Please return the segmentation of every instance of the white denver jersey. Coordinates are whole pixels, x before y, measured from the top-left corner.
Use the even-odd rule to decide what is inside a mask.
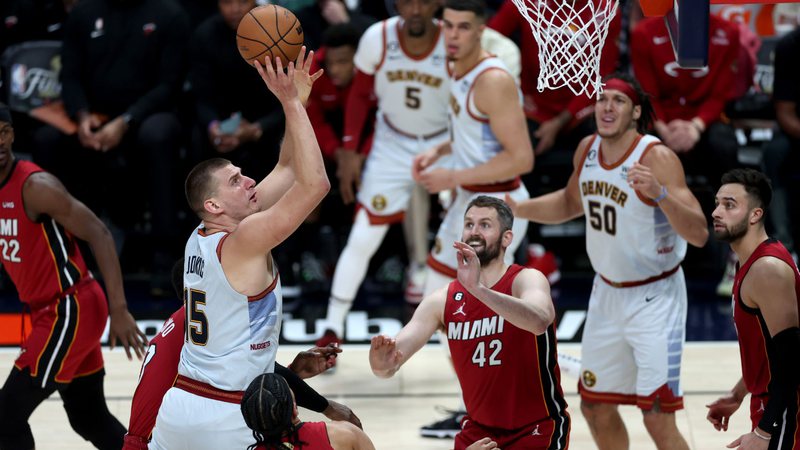
[[[282,308],[282,297],[277,268],[273,266],[274,281],[265,291],[258,295],[249,297],[238,292],[231,287],[224,273],[219,256],[222,242],[230,234],[222,231],[205,236],[202,224],[192,234],[186,244],[184,270],[184,300],[187,315],[185,343],[182,349],[178,373],[195,380],[207,383],[220,389],[230,391],[243,391],[258,374],[273,371],[280,331]]]
[[[638,193],[627,183],[627,172],[634,162],[641,161],[648,150],[661,141],[650,135],[638,135],[631,147],[619,162],[609,166],[603,162],[600,137],[596,134],[582,157],[579,175],[581,199],[586,219],[586,248],[594,270],[612,282],[628,282],[639,281],[662,274],[678,266],[686,255],[687,243],[676,232],[669,223],[666,216],[654,201]]]
[[[398,17],[393,17],[372,25],[361,38],[355,57],[355,65],[361,71],[374,77],[374,91],[378,99],[378,116],[385,119],[394,128],[408,135],[423,136],[446,130],[447,126],[446,110],[449,92],[449,79],[443,34],[439,25],[433,47],[422,56],[412,56],[406,51],[400,38],[402,20]]]
[[[491,129],[487,116],[478,111],[474,103],[473,88],[476,80],[480,75],[489,70],[501,70],[508,72],[504,64],[497,58],[492,56],[483,59],[467,73],[460,77],[454,77],[451,82],[450,93],[449,112],[451,131],[453,165],[455,169],[471,168],[486,163],[502,150],[502,146]],[[508,180],[496,180],[500,182]]]

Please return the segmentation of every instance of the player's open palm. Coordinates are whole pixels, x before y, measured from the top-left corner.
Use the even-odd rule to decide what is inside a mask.
[[[457,279],[464,287],[468,291],[472,293],[478,288],[480,281],[480,263],[477,255],[474,249],[469,245],[463,242],[456,241],[453,245],[457,253]]]
[[[290,62],[285,72],[282,61],[278,56],[272,62],[269,57],[265,57],[263,66],[258,60],[254,60],[255,67],[262,79],[269,89],[278,99],[282,103],[290,101],[294,98],[299,98],[297,89],[294,82],[296,72],[294,62]]]
[[[729,423],[730,416],[737,411],[741,404],[741,400],[737,400],[732,394],[728,394],[705,406],[709,409],[707,416],[707,420],[712,423],[712,424],[717,431],[727,431]]]
[[[314,83],[323,73],[323,69],[319,69],[315,74],[310,73],[311,67],[314,57],[314,52],[313,50],[306,54],[306,47],[303,46],[298,55],[295,62],[294,83],[301,101],[305,106],[309,97]]]
[[[380,377],[388,377],[392,375],[400,365],[402,361],[402,353],[396,347],[396,340],[384,335],[379,335],[372,338],[369,356],[370,365],[374,374]]]

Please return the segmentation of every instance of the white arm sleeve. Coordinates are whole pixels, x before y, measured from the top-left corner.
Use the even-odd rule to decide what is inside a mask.
[[[374,75],[376,69],[382,60],[385,49],[384,36],[383,32],[385,21],[371,25],[362,36],[359,43],[354,59],[355,66],[360,71],[369,75]]]

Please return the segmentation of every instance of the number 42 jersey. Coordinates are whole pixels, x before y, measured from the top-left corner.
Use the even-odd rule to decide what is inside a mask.
[[[656,276],[673,269],[679,265],[685,256],[687,245],[686,241],[676,233],[661,210],[655,202],[634,190],[627,182],[627,173],[634,163],[641,161],[649,150],[661,142],[654,136],[638,135],[624,156],[610,165],[603,160],[601,138],[596,135],[584,151],[579,167],[579,186],[586,222],[586,248],[594,270],[612,282],[628,282],[641,280]]]

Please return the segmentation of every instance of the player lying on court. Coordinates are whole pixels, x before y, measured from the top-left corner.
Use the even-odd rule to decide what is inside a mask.
[[[423,346],[438,328],[444,328],[468,413],[462,421],[462,430],[455,437],[455,450],[465,449],[468,445],[489,436],[502,449],[522,448],[531,449],[567,448],[571,422],[561,388],[554,325],[555,312],[546,278],[537,270],[503,263],[504,254],[513,239],[511,210],[501,199],[479,195],[466,207],[461,241],[453,242],[457,259],[457,280],[427,296],[422,302],[409,323],[393,338],[381,334],[372,339],[369,359],[373,373],[382,378],[392,377],[407,360]]]

